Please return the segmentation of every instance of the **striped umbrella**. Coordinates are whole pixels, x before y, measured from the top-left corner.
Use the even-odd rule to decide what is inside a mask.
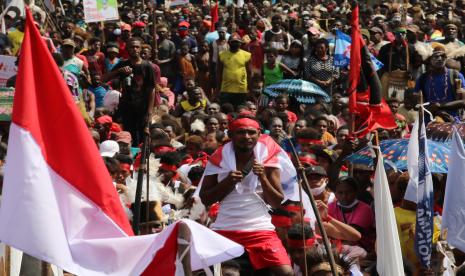
[[[285,79],[277,83],[267,86],[264,90],[264,94],[265,94],[271,97],[276,97],[281,94],[286,94],[295,98],[301,103],[314,103],[318,100],[321,100],[327,103],[331,101],[330,96],[320,87],[314,83],[298,79]]]

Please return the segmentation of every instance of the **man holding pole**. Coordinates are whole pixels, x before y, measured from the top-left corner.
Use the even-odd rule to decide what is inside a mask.
[[[206,168],[199,194],[204,204],[209,205],[219,201],[221,205],[216,221],[211,227],[222,235],[244,246],[249,256],[251,264],[255,270],[268,269],[274,275],[293,275],[291,263],[286,251],[278,237],[271,222],[271,217],[268,212],[268,205],[274,208],[278,208],[284,197],[283,187],[281,186],[282,172],[285,168],[279,160],[281,149],[269,136],[260,135],[259,124],[254,119],[243,117],[235,120],[230,124],[229,133],[232,141],[221,148],[213,154]]]
[[[123,95],[120,101],[118,110],[121,114],[124,129],[130,132],[133,139],[133,145],[136,146],[143,141],[144,133],[144,129],[148,128],[147,123],[151,116],[154,104],[155,72],[152,66],[148,61],[144,61],[141,57],[142,43],[141,39],[135,37],[128,40],[126,46],[130,59],[122,61],[115,66],[111,72],[107,73],[104,77],[104,81],[108,81],[115,78],[119,78],[123,84]]]

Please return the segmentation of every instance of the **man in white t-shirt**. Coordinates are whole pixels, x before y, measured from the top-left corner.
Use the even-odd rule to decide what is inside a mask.
[[[215,152],[210,159],[205,171],[199,194],[202,201],[206,206],[220,201],[220,207],[216,221],[211,227],[220,234],[244,246],[249,256],[250,262],[255,270],[268,269],[271,275],[294,275],[289,257],[277,235],[271,222],[268,205],[274,208],[278,208],[284,197],[283,187],[281,185],[282,169],[277,157],[281,149],[271,138],[260,134],[258,121],[245,117],[234,120],[229,127],[229,133],[232,141]]]

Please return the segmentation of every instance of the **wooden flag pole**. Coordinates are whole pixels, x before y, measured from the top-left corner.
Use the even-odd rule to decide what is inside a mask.
[[[311,192],[308,192],[308,194],[318,225],[320,232],[323,237],[324,244],[329,260],[333,276],[337,276],[337,269],[331,246],[326,232],[323,225],[323,222],[320,215],[314,198]],[[302,165],[300,161],[296,150],[291,140],[287,138],[291,146],[292,152],[297,164],[299,169]],[[311,189],[305,174],[303,172],[299,171],[298,175],[304,184],[307,191],[311,191]],[[302,205],[302,200],[301,203]]]

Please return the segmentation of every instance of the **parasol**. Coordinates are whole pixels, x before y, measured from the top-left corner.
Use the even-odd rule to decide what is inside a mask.
[[[409,139],[393,139],[391,140],[384,140],[380,142],[380,147],[384,158],[385,166],[389,166],[398,170],[403,171],[407,171],[407,154]],[[429,140],[428,141],[428,151],[431,164],[431,171],[434,173],[447,173],[448,167],[450,147],[449,143],[445,143]],[[373,151],[367,146],[345,158],[345,159],[354,164],[358,164],[370,166],[373,166]]]
[[[331,101],[331,99],[327,93],[320,87],[314,83],[298,79],[285,79],[277,83],[267,86],[264,90],[264,94],[265,94],[271,97],[276,97],[281,94],[286,94],[295,98],[301,103],[315,103],[319,99],[327,103]]]

